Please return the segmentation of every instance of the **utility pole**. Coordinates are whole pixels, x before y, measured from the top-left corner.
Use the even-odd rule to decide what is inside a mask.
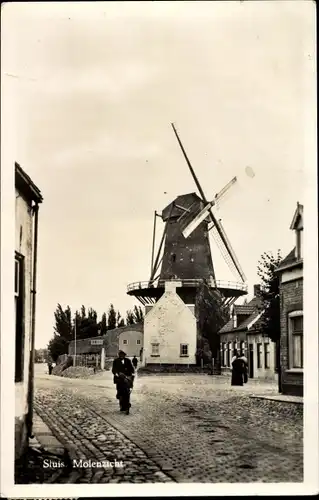
[[[74,330],[75,334],[75,340],[74,355],[74,366],[76,366],[76,332],[77,334],[76,330],[77,326],[76,321],[76,313],[75,316]]]

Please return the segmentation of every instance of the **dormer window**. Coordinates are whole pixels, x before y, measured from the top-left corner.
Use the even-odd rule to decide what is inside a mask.
[[[237,328],[237,316],[238,315],[234,314],[233,319],[234,324],[234,328]]]

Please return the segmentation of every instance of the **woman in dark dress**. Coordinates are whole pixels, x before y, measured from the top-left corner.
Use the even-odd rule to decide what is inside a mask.
[[[244,375],[245,367],[244,362],[237,354],[235,359],[233,360],[232,365],[232,370],[231,385],[243,386],[244,382]]]

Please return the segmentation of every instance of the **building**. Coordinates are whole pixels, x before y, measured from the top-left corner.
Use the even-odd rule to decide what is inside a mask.
[[[220,331],[220,349],[221,369],[223,374],[231,371],[231,360],[236,350],[244,353],[248,361],[249,377],[262,379],[273,380],[277,379],[276,368],[276,344],[263,334],[261,320],[263,312],[261,309],[261,302],[259,298],[260,285],[254,285],[254,297],[249,303],[241,305],[233,305],[232,310],[231,318]]]
[[[283,394],[298,395],[303,396],[303,205],[297,203],[297,205],[290,228],[294,232],[295,242],[295,246],[291,252],[283,259],[277,270],[280,278],[280,305],[281,327],[280,353],[281,367],[281,384]]]
[[[105,335],[91,338],[79,339],[76,342],[76,351],[75,348],[75,341],[69,342],[68,355],[101,355],[105,357],[105,360],[112,359],[117,356],[120,349],[125,351],[128,357],[132,357],[135,355],[140,356],[141,349],[143,349],[143,324],[139,323],[116,328],[112,330],[108,330]]]
[[[144,366],[155,365],[196,365],[196,353],[197,331],[196,319],[194,313],[194,305],[186,305],[177,293],[176,288],[182,285],[177,281],[165,281],[165,292],[153,306],[146,306],[146,315],[144,321],[144,347],[142,363]]]
[[[39,205],[43,199],[40,191],[19,165],[15,162],[15,281],[14,285],[15,303],[15,455],[16,459],[22,455],[28,444],[28,437],[32,436],[33,404],[34,350],[35,328],[37,261],[38,217]]]
[[[138,323],[138,327],[134,329],[130,328],[130,325],[127,326],[125,330],[120,333],[118,339],[119,346],[119,350],[126,352],[127,356],[131,358],[135,356],[140,358],[143,350],[143,325]]]

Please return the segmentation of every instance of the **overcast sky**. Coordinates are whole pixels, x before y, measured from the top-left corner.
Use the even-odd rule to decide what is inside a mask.
[[[304,203],[306,113],[308,88],[312,77],[308,63],[314,55],[312,2],[120,2],[9,4],[2,9],[2,72],[10,94],[15,135],[14,157],[42,191],[44,201],[40,209],[36,348],[45,346],[52,335],[53,314],[58,302],[75,310],[83,304],[95,308],[100,316],[112,302],[123,314],[137,302],[125,294],[127,283],[149,279],[153,212],[163,208],[179,194],[197,191],[169,123],[175,122],[185,148],[209,200],[236,174],[238,181],[220,207],[218,214],[246,275],[250,289],[257,281],[257,262],[264,251],[288,253],[294,245],[293,235],[289,228],[297,202]],[[233,279],[216,248],[212,246],[217,279]],[[246,175],[248,165],[254,173],[253,177]]]

